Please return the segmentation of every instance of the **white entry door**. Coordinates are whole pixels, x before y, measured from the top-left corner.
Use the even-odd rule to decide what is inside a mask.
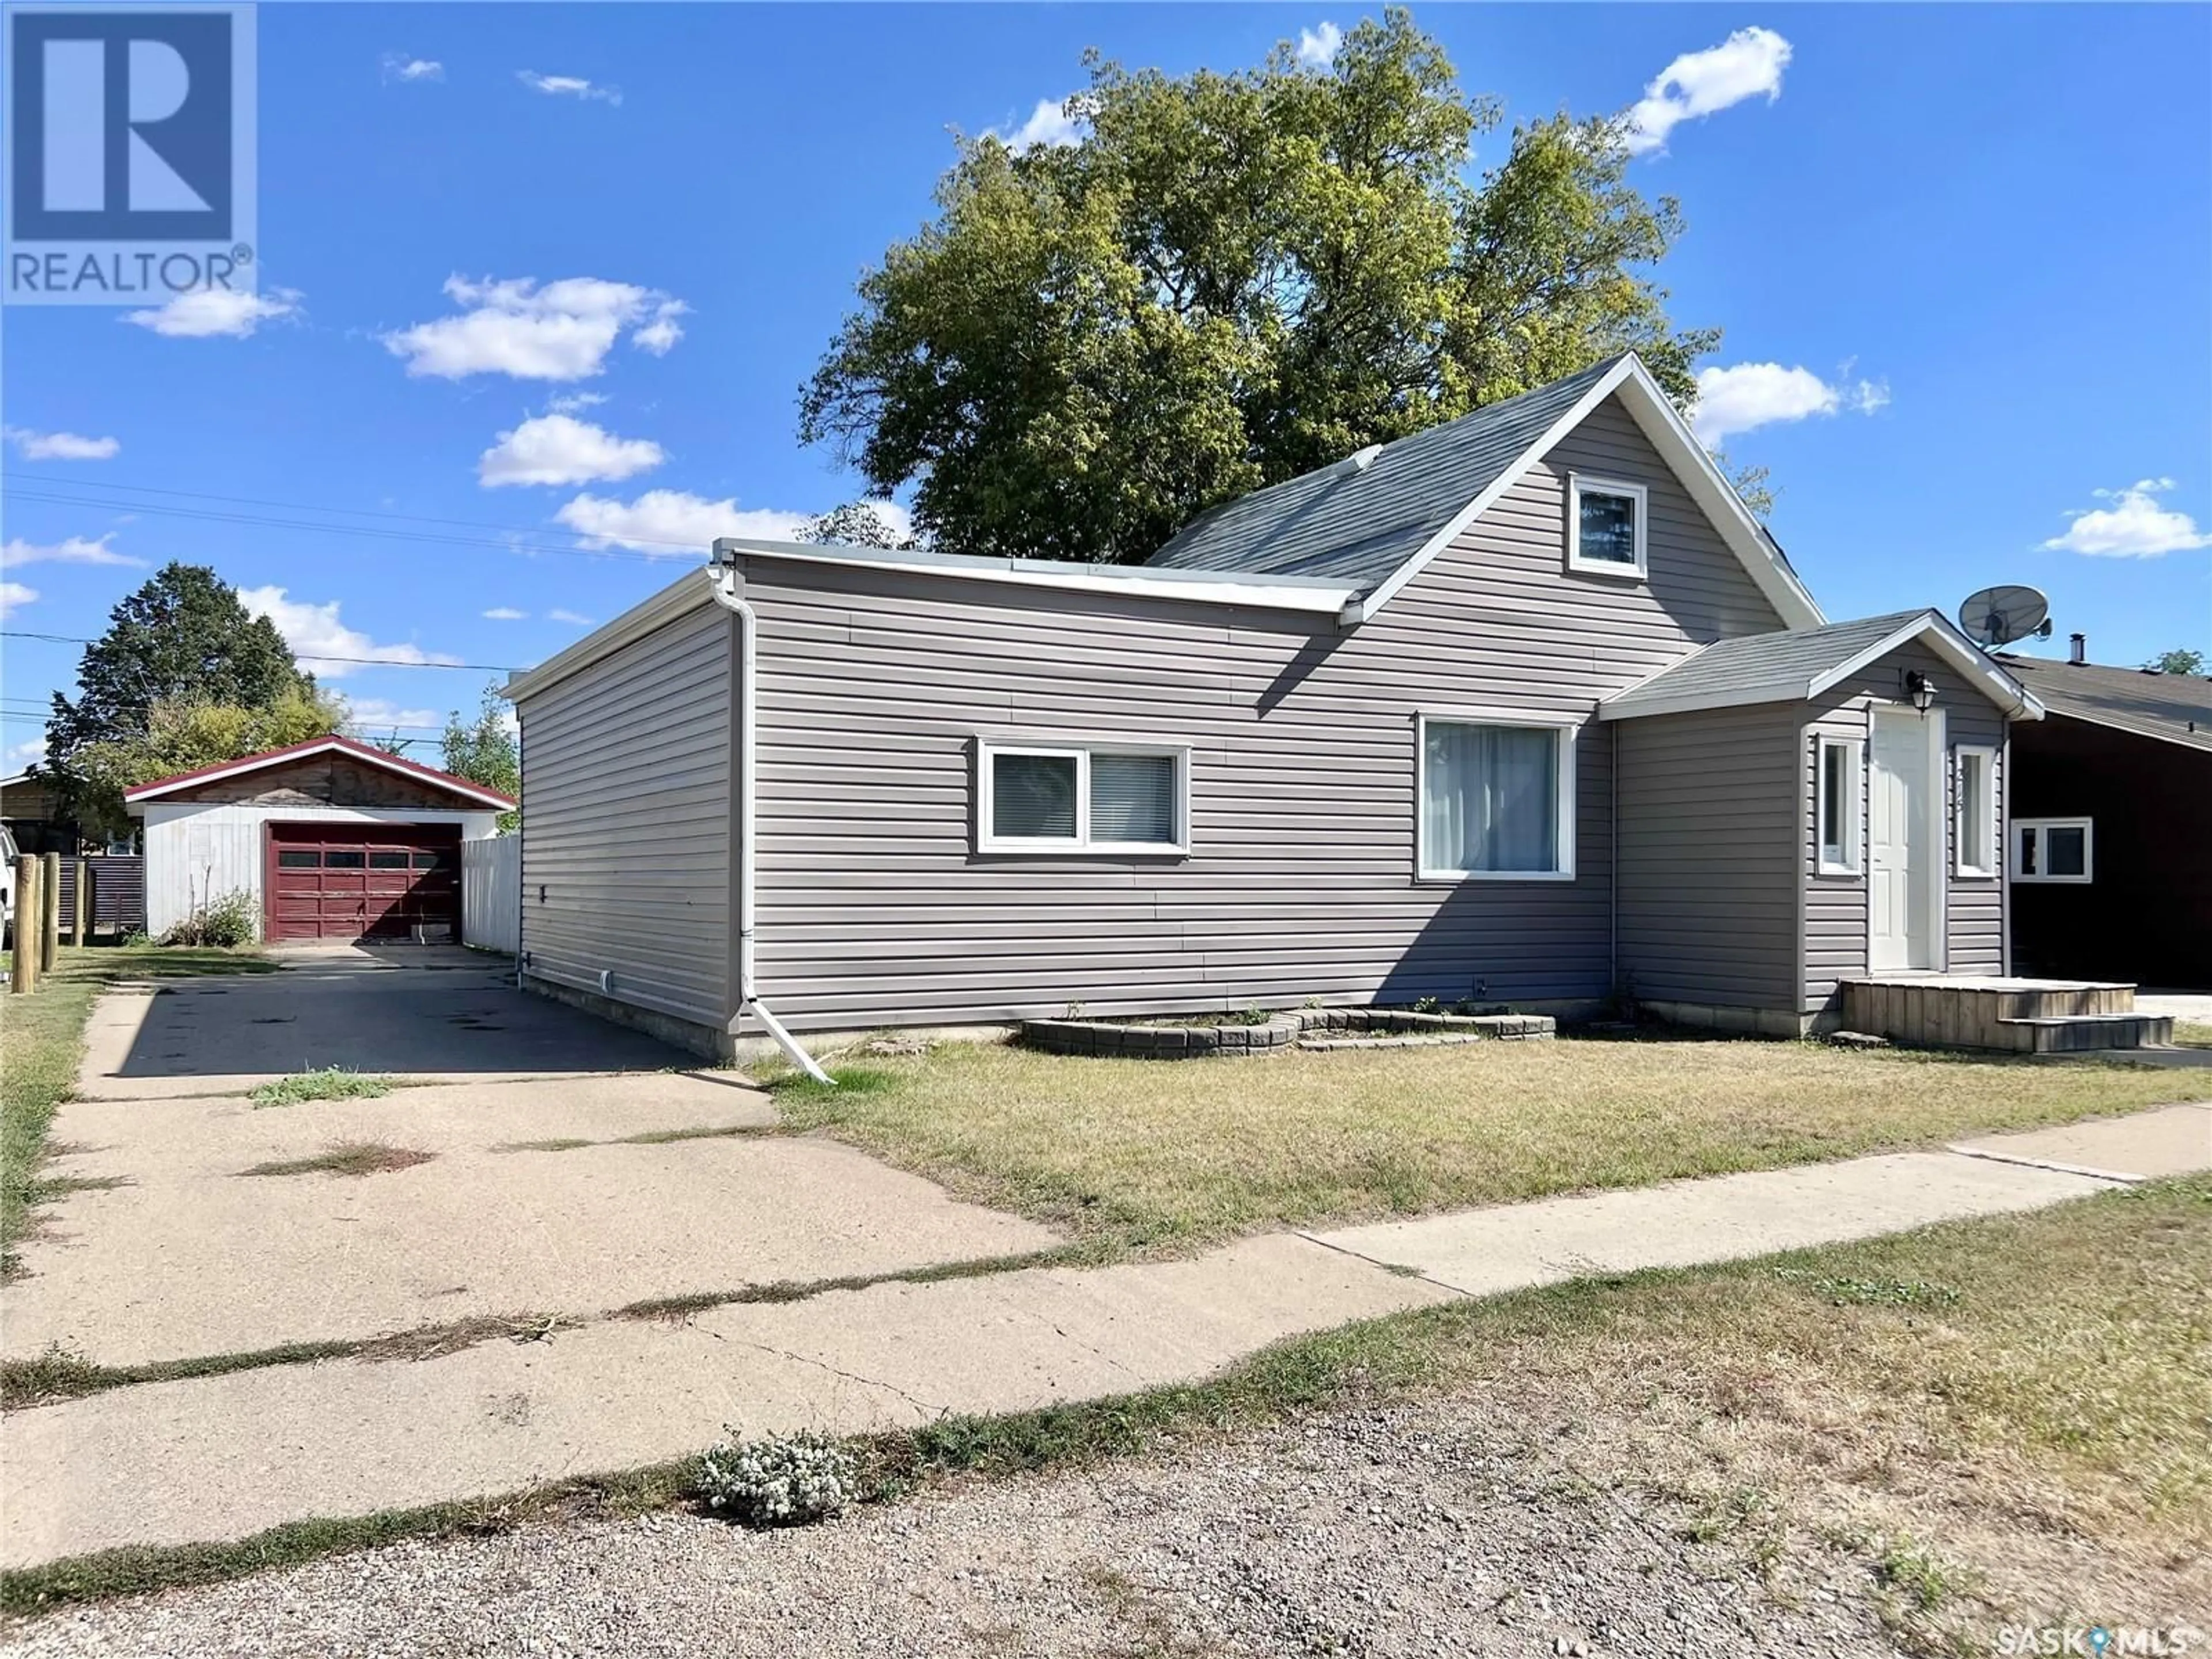
[[[1938,967],[1933,898],[1937,857],[1931,747],[1936,739],[1934,720],[1912,712],[1875,709],[1869,763],[1869,967],[1872,971],[1923,970]]]

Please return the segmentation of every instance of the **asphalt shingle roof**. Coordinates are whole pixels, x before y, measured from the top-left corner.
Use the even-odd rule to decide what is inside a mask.
[[[2030,689],[2051,715],[2074,718],[2212,752],[2212,678],[2091,665],[2079,665],[2000,653],[1996,660]]]
[[[1640,708],[1675,704],[1684,698],[1727,699],[1763,689],[1771,689],[1777,699],[1804,696],[1814,681],[1931,612],[1920,609],[1810,628],[1734,637],[1712,643],[1662,673],[1607,700],[1604,708],[1610,718],[1635,714]]]
[[[1185,526],[1146,562],[1153,566],[1335,579],[1370,589],[1389,577],[1453,517],[1514,465],[1544,433],[1620,362],[1618,356],[1545,386],[1385,445],[1364,470],[1340,463],[1269,487],[1210,510]]]

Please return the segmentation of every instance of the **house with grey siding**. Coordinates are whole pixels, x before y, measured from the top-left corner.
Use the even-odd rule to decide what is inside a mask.
[[[757,1036],[993,1024],[1063,1012],[1149,1014],[1443,999],[1575,1014],[1623,999],[1674,1018],[1779,1035],[1836,1024],[1847,982],[1881,976],[1999,976],[2009,969],[2002,848],[2008,726],[2042,712],[2018,680],[1931,610],[1832,623],[1632,355],[1225,505],[1195,520],[1142,567],[1109,567],[727,538],[701,568],[511,684],[524,730],[522,969],[528,983],[723,1054]]]

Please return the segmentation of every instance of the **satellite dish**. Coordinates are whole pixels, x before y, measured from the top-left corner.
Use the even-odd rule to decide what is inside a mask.
[[[2051,633],[2047,599],[2039,589],[2023,585],[1998,585],[1978,592],[1963,601],[1957,617],[1963,631],[1987,649],[2007,644],[2033,635],[2047,639]]]

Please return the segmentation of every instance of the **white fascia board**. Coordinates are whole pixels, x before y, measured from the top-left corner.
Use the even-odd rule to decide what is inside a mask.
[[[1352,584],[1322,578],[1282,576],[1254,580],[1235,573],[1145,566],[1096,565],[937,553],[916,550],[876,550],[732,538],[717,539],[716,548],[752,557],[934,575],[1073,591],[1333,615],[1341,612],[1358,590]]]
[[[1922,639],[1992,702],[2014,719],[2032,720],[2044,718],[2045,708],[2019,681],[1998,665],[1940,614],[1931,609],[1880,641],[1814,679],[1807,690],[1807,698],[1816,698],[1904,645]]]
[[[1456,514],[1381,585],[1345,609],[1346,625],[1360,624],[1375,614],[1607,398],[1620,391],[1639,426],[1790,628],[1820,626],[1826,621],[1808,592],[1785,565],[1767,536],[1640,362],[1632,353],[1599,380],[1486,489]]]
[[[672,621],[713,601],[713,581],[706,570],[692,571],[543,663],[512,676],[501,694],[513,702],[538,694]]]

